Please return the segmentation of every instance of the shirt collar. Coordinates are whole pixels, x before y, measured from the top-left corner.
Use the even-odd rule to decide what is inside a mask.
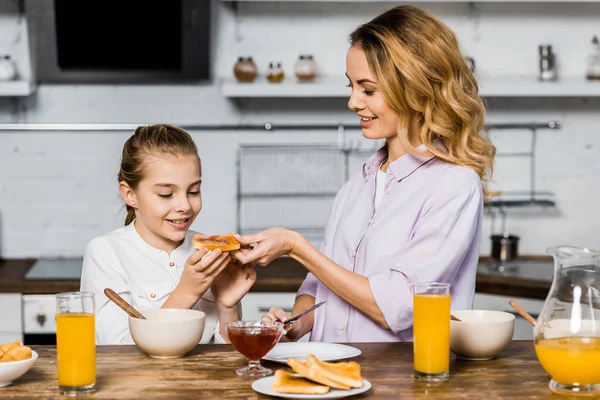
[[[410,175],[421,166],[432,160],[436,156],[418,155],[407,153],[391,163],[388,167],[388,171],[398,182]],[[387,145],[385,145],[369,158],[363,166],[363,176],[366,178],[375,174],[376,174],[381,164],[387,157]],[[417,150],[422,151],[426,150],[425,145],[418,145]]]
[[[191,237],[193,233],[190,231],[187,233],[183,243],[172,252],[170,256],[166,251],[154,248],[143,240],[135,228],[134,221],[125,227],[127,235],[130,239],[134,246],[148,256],[154,259],[174,258],[182,254],[190,254],[190,250],[192,246]]]

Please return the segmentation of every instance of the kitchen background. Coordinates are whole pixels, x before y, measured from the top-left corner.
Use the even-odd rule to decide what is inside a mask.
[[[361,23],[400,3],[367,1],[213,1],[211,24],[212,80],[204,83],[94,84],[58,84],[36,83],[36,71],[46,67],[35,63],[35,37],[28,28],[30,7],[23,11],[20,1],[0,1],[0,54],[10,54],[17,65],[19,86],[0,85],[0,257],[7,260],[30,258],[80,258],[90,239],[121,226],[125,216],[116,181],[121,148],[134,129],[111,130],[104,125],[81,130],[62,129],[57,125],[47,130],[28,130],[28,124],[132,124],[168,123],[203,127],[190,130],[199,147],[203,168],[203,209],[192,229],[209,233],[231,232],[239,228],[237,156],[240,144],[340,144],[338,125],[357,126],[357,117],[345,107],[350,90],[344,76],[348,34]],[[508,208],[506,230],[520,237],[519,254],[539,257],[550,245],[567,244],[600,248],[600,219],[596,215],[600,198],[599,123],[600,82],[586,80],[594,35],[600,35],[600,2],[450,1],[410,2],[432,12],[455,29],[466,56],[473,57],[488,107],[488,123],[559,123],[560,129],[540,129],[536,132],[534,187],[556,206]],[[533,152],[530,129],[490,130],[499,153],[512,153],[498,158],[494,177],[497,187],[506,192],[531,190],[531,163],[523,154]],[[322,198],[318,205],[306,206],[306,199],[291,198],[265,207],[245,208],[249,226],[319,226],[324,224],[332,198]],[[539,44],[551,44],[556,57],[558,81],[539,82]],[[300,53],[313,55],[319,75],[314,83],[296,84],[293,67]],[[260,72],[254,83],[236,84],[232,68],[240,56],[252,56]],[[343,146],[371,151],[373,144],[362,140],[359,129],[344,129]],[[332,125],[328,129],[243,130],[233,126],[263,125]],[[265,76],[269,62],[281,62],[287,78],[282,84],[267,83]],[[481,255],[490,254],[491,217],[485,219]],[[320,171],[311,169],[309,178],[318,181]],[[252,170],[245,170],[244,179],[253,179]],[[271,183],[280,177],[272,168]],[[232,129],[206,128],[224,124]]]

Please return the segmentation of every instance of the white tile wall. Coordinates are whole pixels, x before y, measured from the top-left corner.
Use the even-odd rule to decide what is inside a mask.
[[[122,225],[123,214],[116,181],[121,145],[132,132],[0,132],[0,254],[5,257],[78,256],[91,238]],[[18,102],[0,98],[0,122],[147,123],[212,124],[246,122],[353,122],[355,117],[346,108],[344,99],[262,100],[231,102],[222,97],[216,85],[183,86],[45,85],[34,96]],[[600,140],[598,128],[600,101],[579,99],[503,99],[489,101],[489,121],[544,121],[555,119],[563,122],[563,129],[538,133],[537,189],[556,192],[557,210],[523,210],[509,214],[508,229],[522,238],[521,253],[542,253],[546,247],[561,243],[570,243],[600,248],[600,218],[595,217],[600,196],[598,151]],[[480,75],[535,75],[537,67],[537,44],[547,42],[556,46],[563,75],[584,74],[587,43],[592,35],[600,32],[600,4],[437,4],[420,4],[434,12],[456,29],[466,53],[476,58]],[[354,27],[390,7],[391,3],[333,3],[311,4],[241,3],[236,15],[228,5],[217,3],[214,64],[217,76],[229,76],[237,55],[252,55],[263,69],[270,60],[282,61],[287,72],[291,74],[293,62],[299,53],[314,53],[322,73],[343,75],[347,36]],[[199,146],[204,166],[204,208],[193,228],[207,232],[222,232],[235,230],[235,151],[238,143],[336,142],[336,132],[290,132],[268,133],[220,132],[191,132]],[[496,180],[501,189],[526,189],[528,166],[522,160],[498,158]],[[500,152],[526,148],[530,137],[526,132],[493,134]],[[312,218],[310,207],[299,207],[297,212]],[[483,239],[481,253],[489,252],[488,241]],[[484,226],[484,237],[491,233],[487,219]],[[11,28],[0,17],[0,30]],[[349,140],[360,141],[360,136],[350,135]]]

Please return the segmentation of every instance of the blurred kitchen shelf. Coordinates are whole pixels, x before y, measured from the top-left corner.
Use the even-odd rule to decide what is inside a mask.
[[[600,0],[411,0],[407,3],[467,3],[465,2],[474,3],[591,3],[600,2]],[[346,3],[394,3],[398,3],[398,0],[220,0],[225,3],[246,2],[285,2],[289,3],[300,2],[325,3],[333,2]]]
[[[31,94],[35,91],[35,83],[31,81],[23,80],[16,80],[12,81],[0,81],[0,97],[8,97],[27,96]]]
[[[555,207],[556,203],[552,200],[544,199],[534,199],[512,200],[495,200],[495,199],[485,204],[485,208],[506,208],[529,207],[533,206],[546,207]]]
[[[240,83],[232,79],[224,79],[221,83],[221,91],[224,96],[230,98],[331,98],[349,97],[350,93],[346,78],[324,76],[312,82],[298,82],[292,76],[280,83],[268,83],[264,77],[259,77],[252,83]],[[600,97],[600,81],[589,81],[584,78],[565,78],[555,82],[539,82],[536,77],[507,77],[491,78],[479,77],[481,96],[486,97]]]

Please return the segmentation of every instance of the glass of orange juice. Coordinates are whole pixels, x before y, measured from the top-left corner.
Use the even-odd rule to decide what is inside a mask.
[[[95,391],[96,377],[96,358],[94,306],[94,294],[86,292],[71,292],[56,295],[57,308],[56,317],[56,327],[59,393],[69,396],[89,395]]]
[[[412,285],[414,307],[413,311],[414,361],[414,374],[416,381],[441,382],[449,379],[450,339],[450,309],[451,303],[450,284],[433,282],[431,283],[417,283]]]

